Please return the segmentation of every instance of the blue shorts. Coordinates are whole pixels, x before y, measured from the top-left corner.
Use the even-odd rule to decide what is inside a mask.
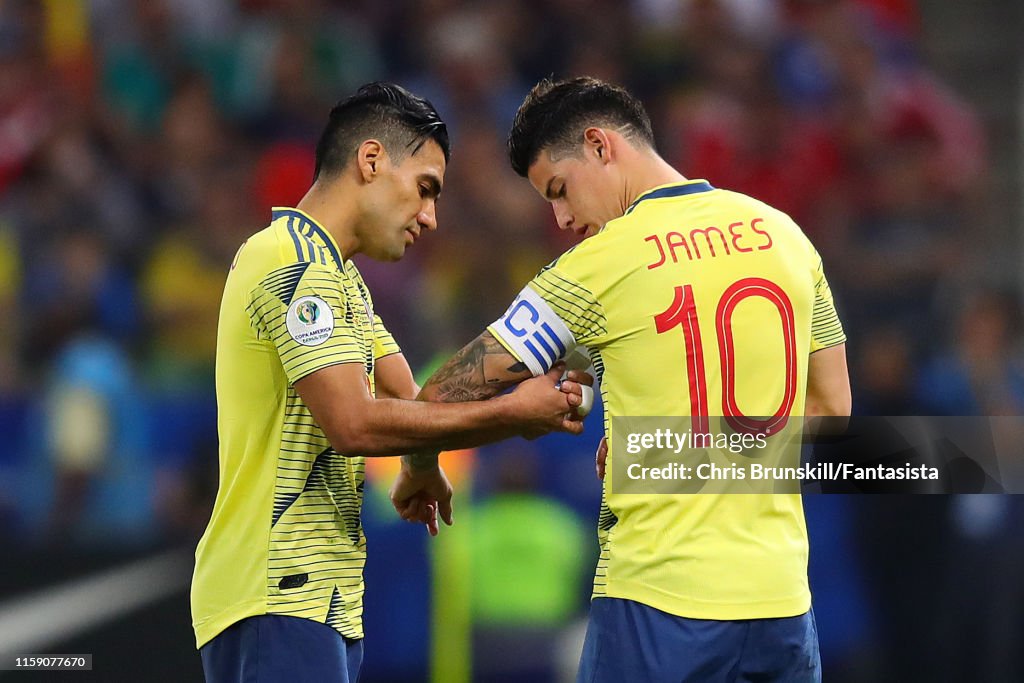
[[[576,683],[820,683],[821,671],[816,627],[812,611],[796,617],[730,621],[703,620],[678,617],[637,602],[614,598],[597,598],[592,601],[588,626]]]
[[[286,681],[290,683],[357,683],[363,654],[363,641],[344,638],[335,630],[325,624],[302,618],[280,615],[262,615],[248,618],[233,624],[202,647],[200,651],[206,683],[264,683],[272,681]]]

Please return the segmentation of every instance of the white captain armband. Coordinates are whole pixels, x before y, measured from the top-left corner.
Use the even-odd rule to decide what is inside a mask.
[[[503,316],[490,326],[490,331],[496,336],[537,376],[545,373],[558,361],[565,358],[576,346],[575,339],[565,324],[546,302],[528,285],[521,292]]]

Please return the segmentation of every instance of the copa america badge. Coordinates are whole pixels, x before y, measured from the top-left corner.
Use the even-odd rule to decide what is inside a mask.
[[[332,309],[323,299],[313,296],[304,296],[292,302],[287,312],[286,323],[289,334],[295,341],[304,346],[316,346],[325,342],[331,335],[334,329],[334,317]]]

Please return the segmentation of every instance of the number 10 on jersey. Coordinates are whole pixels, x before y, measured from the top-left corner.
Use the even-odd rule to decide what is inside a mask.
[[[776,283],[760,278],[744,278],[735,282],[726,289],[718,302],[715,325],[721,372],[722,398],[722,414],[729,425],[737,432],[769,436],[780,432],[788,421],[796,395],[797,369],[794,311],[789,297]],[[761,297],[774,304],[781,319],[785,361],[785,390],[781,401],[773,416],[761,419],[744,415],[736,402],[736,358],[732,324],[733,316],[737,305],[749,297]],[[686,363],[693,433],[708,434],[710,413],[704,348],[692,286],[687,284],[674,287],[674,298],[669,308],[654,317],[657,333],[662,334],[668,333],[678,326],[682,328],[686,354]]]

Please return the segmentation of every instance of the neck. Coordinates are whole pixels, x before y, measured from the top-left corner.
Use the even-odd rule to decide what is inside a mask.
[[[623,214],[635,202],[638,197],[655,187],[668,184],[686,182],[687,178],[664,160],[655,151],[637,151],[637,157],[632,160],[631,167],[625,175],[626,179],[622,200],[622,210]]]
[[[296,206],[322,226],[335,239],[343,258],[347,261],[351,256],[361,251],[356,229],[358,216],[357,206],[351,201],[344,201],[344,197],[353,197],[354,193],[344,191],[341,181],[326,183],[317,180]]]

